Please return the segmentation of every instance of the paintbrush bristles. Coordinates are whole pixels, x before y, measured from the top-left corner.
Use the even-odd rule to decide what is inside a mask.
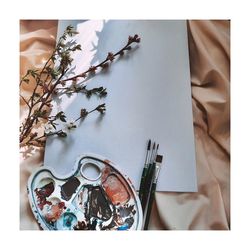
[[[151,147],[151,140],[149,140],[148,143],[147,147],[147,151],[145,161],[145,165],[149,164],[148,163],[149,154]]]
[[[147,150],[149,151],[151,147],[151,140],[149,140]]]
[[[158,163],[162,163],[163,157],[162,155],[157,155],[156,158],[156,162]]]
[[[154,153],[155,147],[155,143],[154,141],[153,145],[150,157],[150,163],[149,161],[150,164],[153,163],[154,159]]]
[[[158,143],[154,154],[153,161],[157,160],[156,159],[157,153],[158,153],[159,145]]]
[[[156,145],[156,142],[154,142],[152,148],[151,145],[151,138],[148,142],[147,149],[147,153],[145,162],[146,166],[148,164],[153,164],[156,160],[157,155],[159,147],[159,144]]]

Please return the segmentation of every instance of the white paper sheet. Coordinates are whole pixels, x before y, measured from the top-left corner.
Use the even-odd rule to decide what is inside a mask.
[[[76,158],[83,153],[89,152],[102,155],[119,165],[122,172],[128,175],[136,188],[138,188],[145,158],[147,140],[151,138],[160,144],[159,153],[163,155],[163,162],[157,187],[157,191],[173,191],[190,192],[197,191],[196,176],[195,151],[191,99],[191,89],[186,21],[137,21],[127,20],[119,21],[115,20],[107,21],[90,20],[74,22],[80,34],[75,37],[82,46],[83,50],[74,56],[75,73],[79,73],[106,58],[108,52],[116,52],[126,44],[129,35],[139,34],[142,42],[123,57],[113,62],[108,72],[98,74],[94,77],[86,81],[88,88],[103,86],[107,88],[108,94],[105,99],[100,99],[94,96],[88,100],[83,94],[74,95],[70,98],[64,97],[62,102],[57,102],[53,110],[53,114],[63,109],[67,116],[73,119],[79,116],[80,108],[92,109],[105,101],[107,110],[104,116],[94,113],[87,117],[76,130],[71,132],[66,139],[49,138],[46,145],[45,156],[45,164],[54,168],[58,174],[69,174],[72,170]],[[60,32],[71,21],[59,21]]]

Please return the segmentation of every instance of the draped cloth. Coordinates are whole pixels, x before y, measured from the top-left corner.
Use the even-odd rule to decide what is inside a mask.
[[[230,230],[230,225],[230,21],[225,20],[213,21],[208,20],[196,21],[187,21],[191,78],[193,119],[195,139],[197,172],[198,192],[192,193],[157,192],[148,229],[157,230]],[[20,25],[20,75],[24,75],[28,69],[33,68],[40,69],[55,47],[58,21],[52,20],[21,20]],[[22,148],[20,154],[20,229],[37,230],[39,227],[30,209],[26,189],[27,181],[32,171],[42,165],[44,154],[43,148],[33,150]],[[20,93],[24,96],[28,97],[35,86],[31,83],[21,85]],[[27,110],[24,102],[20,101],[20,119],[22,120]]]

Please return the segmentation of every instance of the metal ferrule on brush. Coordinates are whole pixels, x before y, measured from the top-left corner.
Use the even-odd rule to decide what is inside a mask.
[[[156,158],[155,169],[154,174],[153,183],[157,183],[157,182],[159,175],[161,167],[162,160],[162,156],[161,155],[157,155]]]

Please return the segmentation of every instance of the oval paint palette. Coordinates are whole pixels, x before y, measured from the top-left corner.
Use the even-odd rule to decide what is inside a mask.
[[[28,187],[28,194],[32,210],[38,222],[43,229],[48,230],[140,230],[142,226],[142,211],[140,201],[133,186],[128,178],[117,169],[117,166],[104,158],[93,154],[90,154],[81,156],[76,160],[75,172],[72,176],[58,178],[50,168],[44,167],[38,170],[29,178]]]

